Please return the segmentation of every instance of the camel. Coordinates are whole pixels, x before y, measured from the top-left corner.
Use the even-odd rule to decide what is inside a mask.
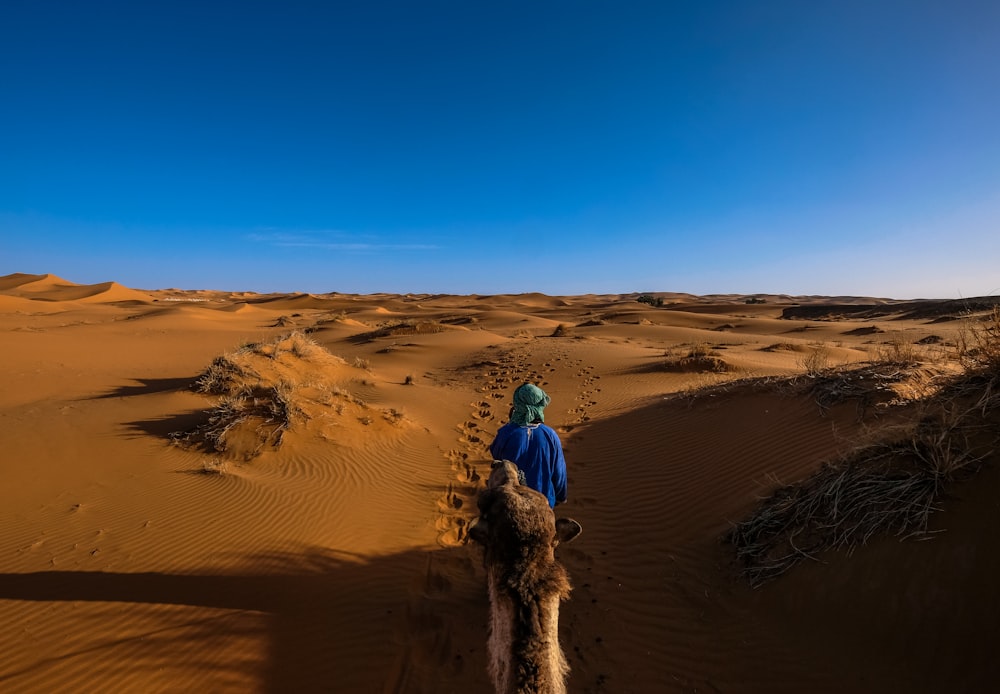
[[[490,625],[488,641],[488,670],[498,694],[565,694],[569,667],[558,640],[559,601],[568,599],[571,587],[566,570],[554,557],[555,546],[575,539],[583,528],[573,519],[556,518],[544,495],[520,483],[516,466],[508,461],[497,461],[478,499],[480,518],[469,530],[470,537],[483,545],[490,604]]]

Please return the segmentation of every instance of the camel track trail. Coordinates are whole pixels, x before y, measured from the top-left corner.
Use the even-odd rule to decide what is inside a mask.
[[[545,388],[553,398],[551,422],[563,438],[564,447],[573,440],[573,429],[590,420],[600,392],[595,368],[569,348],[534,339],[521,345],[492,347],[474,357],[473,364],[461,370],[476,397],[468,403],[468,415],[455,423],[455,444],[444,453],[450,474],[435,502],[438,551],[428,551],[424,573],[415,576],[398,635],[403,644],[397,664],[387,676],[384,691],[421,694],[448,691],[447,682],[482,676],[482,691],[490,690],[486,674],[487,605],[485,579],[478,551],[466,546],[469,526],[477,515],[476,498],[488,475],[492,459],[487,449],[497,429],[507,420],[507,410],[514,388],[527,381]],[[572,661],[589,657],[593,648],[572,641],[571,627],[566,626],[562,637]],[[576,563],[586,563],[590,557],[576,549]]]

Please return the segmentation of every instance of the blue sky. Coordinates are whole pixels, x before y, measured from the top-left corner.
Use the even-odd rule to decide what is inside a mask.
[[[820,294],[951,298],[1000,292],[1000,2],[953,0],[675,2],[618,0],[281,2],[110,2],[38,2],[0,7],[0,272],[51,272],[81,284],[111,280],[139,288],[179,287],[261,291],[498,293],[538,291],[554,294],[654,291]]]

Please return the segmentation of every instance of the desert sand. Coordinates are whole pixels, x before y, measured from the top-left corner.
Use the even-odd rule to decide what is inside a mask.
[[[552,396],[545,418],[561,435],[569,467],[569,501],[556,512],[581,522],[584,534],[557,552],[575,587],[561,611],[560,638],[570,664],[569,692],[977,692],[991,689],[1000,673],[996,652],[1000,627],[1000,472],[991,457],[973,478],[950,486],[921,541],[880,534],[853,551],[827,550],[763,585],[750,586],[723,537],[777,487],[801,480],[898,417],[924,391],[911,381],[865,407],[850,399],[820,407],[814,393],[780,384],[822,368],[864,363],[895,349],[921,360],[925,385],[952,366],[948,357],[968,309],[943,303],[848,297],[711,296],[656,293],[662,304],[637,302],[638,295],[283,295],[79,284],[51,275],[0,276],[0,691],[487,693],[486,654],[487,598],[481,550],[465,537],[490,463],[487,445],[505,418],[514,387],[531,380]],[[284,428],[251,418],[223,432],[210,430],[211,413],[227,396],[253,399],[284,392],[291,422]]]

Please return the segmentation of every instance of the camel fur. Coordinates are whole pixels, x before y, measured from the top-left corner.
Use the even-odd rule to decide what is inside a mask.
[[[556,518],[545,496],[519,482],[516,466],[508,461],[498,461],[478,499],[480,518],[470,530],[470,537],[483,545],[490,603],[489,657],[488,668],[497,694],[565,694],[569,667],[558,641],[559,604],[570,596],[571,586],[566,570],[553,556],[558,543],[572,541],[583,529],[575,520]]]

